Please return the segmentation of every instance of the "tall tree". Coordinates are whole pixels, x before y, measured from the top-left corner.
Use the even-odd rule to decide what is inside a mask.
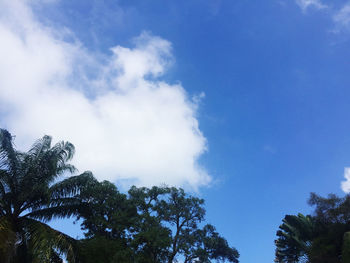
[[[186,263],[195,262],[213,262],[219,260],[225,260],[231,262],[238,262],[239,255],[236,249],[229,247],[227,241],[218,234],[213,226],[207,225],[202,228],[200,227],[204,220],[205,213],[204,204],[204,200],[187,194],[182,188],[168,187],[164,187],[140,188],[132,187],[129,192],[131,200],[137,200],[138,206],[142,216],[146,218],[145,225],[153,219],[153,226],[158,229],[157,233],[163,233],[163,242],[158,241],[162,246],[160,261],[152,261],[155,262],[166,262],[170,263],[175,262],[178,257],[184,258]],[[152,235],[151,234],[149,240],[146,246],[151,246]],[[143,234],[142,231],[137,235]]]
[[[315,207],[312,217],[311,215],[306,216],[299,214],[298,216],[288,215],[283,219],[283,223],[277,233],[278,239],[275,241],[276,245],[276,262],[286,262],[333,263],[348,262],[343,260],[348,256],[348,237],[347,232],[350,231],[350,195],[341,198],[331,193],[327,198],[316,195],[315,193],[311,193],[308,203]]]
[[[74,196],[82,205],[79,211],[78,219],[81,219],[81,226],[83,231],[85,231],[85,238],[79,242],[79,245],[82,262],[87,263],[129,262],[133,262],[134,256],[130,244],[138,216],[135,206],[128,200],[126,195],[119,192],[114,184],[107,181],[99,182],[96,181],[81,188],[79,193]]]
[[[290,263],[307,261],[310,253],[311,247],[311,242],[315,236],[316,230],[315,222],[313,218],[309,215],[305,216],[299,213],[297,216],[291,215],[286,215],[283,220],[283,224],[279,226],[279,230],[277,232],[278,239],[275,241],[276,247],[276,262],[283,262]]]
[[[238,262],[239,255],[236,249],[229,246],[227,241],[217,233],[213,225],[204,225],[202,228],[205,212],[203,200],[186,194],[183,189],[164,187],[141,188],[131,187],[128,197],[118,192],[114,185],[104,182],[98,187],[93,187],[95,193],[91,197],[88,190],[85,198],[90,200],[94,211],[83,211],[80,216],[83,220],[82,226],[86,233],[86,239],[82,241],[82,250],[87,262],[99,262],[110,263],[114,262],[151,263],[173,263],[180,259],[187,263],[206,263],[219,261],[224,262]],[[85,195],[83,190],[80,194]]]
[[[64,234],[48,226],[45,222],[54,217],[63,217],[76,214],[79,206],[70,196],[79,190],[79,186],[93,178],[90,174],[83,174],[67,181],[57,182],[58,177],[66,173],[72,173],[77,169],[69,163],[74,154],[74,146],[68,142],[60,142],[51,147],[51,137],[46,136],[35,142],[29,152],[22,152],[15,149],[12,135],[7,131],[0,128],[0,237],[2,241],[0,245],[0,257],[3,262],[61,262],[59,254],[66,254],[68,261],[73,262],[75,258],[74,249],[75,240]]]
[[[342,256],[342,261],[345,262],[350,262],[350,232],[346,232],[344,235],[343,241]]]
[[[39,262],[62,263],[62,253],[66,256],[68,262],[97,263],[112,263],[116,262],[133,263],[171,263],[183,258],[186,263],[223,261],[238,262],[239,255],[236,249],[229,246],[227,241],[217,233],[212,225],[203,225],[205,212],[203,200],[186,194],[183,189],[164,187],[140,188],[132,187],[127,195],[120,193],[115,185],[107,181],[98,182],[90,172],[58,180],[61,175],[72,173],[77,170],[69,162],[74,154],[74,146],[68,142],[60,142],[52,146],[51,137],[45,136],[36,142],[28,152],[22,152],[15,149],[12,135],[5,130],[0,130],[0,262],[11,263],[34,263]],[[82,221],[81,226],[85,233],[85,239],[78,241],[50,227],[45,223],[54,218],[63,218],[72,216]]]

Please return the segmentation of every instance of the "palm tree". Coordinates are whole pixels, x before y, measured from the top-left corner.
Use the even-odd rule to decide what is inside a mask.
[[[277,232],[278,239],[275,240],[276,248],[276,257],[275,262],[286,262],[290,263],[301,262],[307,262],[309,253],[311,248],[311,244],[312,240],[315,235],[316,226],[313,218],[309,215],[305,216],[299,213],[297,216],[293,215],[286,215],[283,220],[283,224],[278,227],[280,228]]]
[[[36,141],[28,152],[21,152],[15,149],[12,135],[7,131],[0,128],[0,262],[12,263],[47,262],[62,262],[60,255],[64,253],[69,262],[74,262],[76,258],[74,251],[75,243],[74,239],[50,227],[45,223],[54,217],[61,218],[77,214],[80,203],[75,196],[81,187],[94,180],[92,174],[87,172],[58,182],[58,178],[62,175],[76,171],[75,167],[69,163],[74,154],[74,147],[71,143],[63,141],[51,146],[52,137],[46,136]]]

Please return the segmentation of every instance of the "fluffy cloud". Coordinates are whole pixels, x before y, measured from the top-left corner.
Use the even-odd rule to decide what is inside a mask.
[[[198,159],[206,150],[206,140],[199,128],[196,116],[198,104],[197,99],[191,99],[180,84],[170,84],[159,79],[173,62],[171,43],[161,38],[145,33],[134,39],[132,48],[119,46],[111,48],[111,57],[102,57],[89,54],[78,41],[72,42],[65,41],[65,33],[39,23],[26,1],[0,1],[0,126],[7,128],[16,135],[16,145],[22,147],[28,147],[34,140],[45,134],[52,135],[56,140],[65,139],[75,144],[77,153],[74,162],[80,171],[92,170],[97,178],[148,186],[153,184],[188,185],[195,187],[208,184],[211,180],[205,169],[198,164]]]
[[[322,9],[328,7],[319,0],[296,0],[296,2],[300,7],[303,11],[304,13],[309,7],[313,7],[317,9]]]
[[[345,168],[344,171],[344,176],[346,180],[346,181],[341,182],[341,189],[346,193],[350,193],[350,168]]]

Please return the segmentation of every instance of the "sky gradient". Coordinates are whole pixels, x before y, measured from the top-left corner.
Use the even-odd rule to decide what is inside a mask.
[[[341,183],[345,175],[350,181],[350,172],[344,168],[350,167],[350,51],[350,5],[349,1],[287,0],[249,1],[207,0],[180,1],[148,0],[119,1],[105,0],[16,0],[10,1],[0,0],[0,126],[15,134],[17,147],[24,150],[36,139],[45,134],[53,135],[54,140],[70,140],[76,147],[75,163],[80,171],[90,169],[99,180],[111,180],[124,190],[132,184],[149,186],[163,183],[180,186],[206,200],[207,219],[241,254],[240,263],[273,263],[275,234],[285,214],[310,213],[311,209],[306,202],[310,192],[326,195],[331,192],[341,195],[350,190],[350,182]],[[79,234],[78,226],[59,221],[52,224],[75,236]]]

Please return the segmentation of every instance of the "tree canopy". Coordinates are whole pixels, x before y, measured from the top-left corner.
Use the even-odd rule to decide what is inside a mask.
[[[97,187],[93,187],[94,191],[100,191],[90,196],[90,204],[96,204],[96,209],[93,205],[87,211],[83,211],[79,217],[83,220],[82,225],[85,232],[86,239],[82,240],[83,254],[90,255],[85,257],[88,262],[92,262],[94,247],[95,243],[105,244],[104,248],[98,248],[96,253],[100,253],[101,249],[106,251],[101,254],[101,262],[144,262],[162,262],[171,263],[180,258],[186,263],[195,262],[212,262],[219,261],[238,262],[239,255],[236,249],[229,246],[227,241],[217,233],[213,225],[203,224],[205,212],[203,200],[186,194],[183,189],[171,187],[163,187],[141,188],[133,187],[129,190],[128,195],[119,193],[113,184],[103,182]],[[108,249],[113,246],[120,249]],[[86,193],[80,193],[86,197]]]
[[[204,200],[188,194],[181,188],[166,187],[138,188],[134,186],[126,193],[121,193],[113,183],[106,181],[98,182],[90,171],[81,174],[60,179],[61,176],[71,174],[77,170],[70,162],[74,154],[74,145],[68,142],[60,142],[52,146],[52,139],[48,135],[36,141],[28,152],[22,152],[14,148],[14,138],[7,130],[0,130],[0,262],[11,263],[49,262],[61,263],[64,257],[71,263],[110,263],[114,262],[137,263],[169,263],[181,261],[186,263],[205,262],[238,262],[239,253],[217,232],[214,226],[205,223],[205,215]],[[54,218],[63,218],[74,217],[81,222],[81,228],[84,232],[85,238],[76,240],[50,227],[47,223]]]
[[[276,262],[285,262],[290,263],[298,262],[321,263],[332,263],[349,262],[349,256],[350,206],[350,196],[348,195],[342,198],[331,193],[327,198],[311,193],[308,203],[315,208],[313,214],[305,216],[301,214],[296,215],[286,215],[277,232],[278,239],[275,241],[276,247]]]
[[[65,182],[55,183],[59,176],[75,171],[75,167],[68,163],[74,155],[74,146],[68,142],[60,142],[51,147],[51,137],[46,136],[35,142],[29,152],[22,152],[15,149],[12,135],[5,130],[0,130],[0,236],[2,241],[0,245],[0,257],[3,262],[34,262],[59,261],[60,254],[64,253],[70,261],[74,262],[74,239],[48,226],[45,222],[53,217],[64,217],[74,213],[74,209],[65,205],[64,198],[69,198],[69,194],[61,193],[59,185]]]

